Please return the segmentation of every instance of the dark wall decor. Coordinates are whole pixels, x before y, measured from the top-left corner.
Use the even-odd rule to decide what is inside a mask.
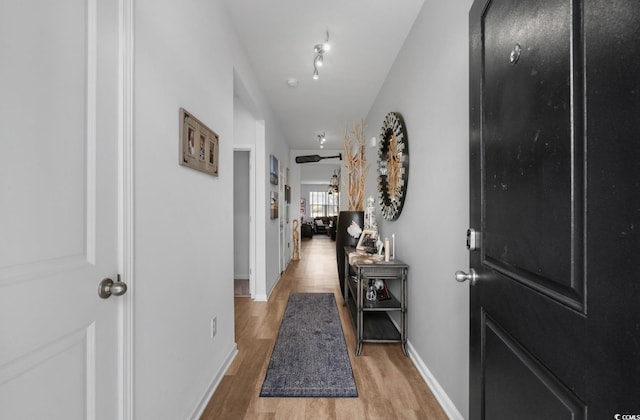
[[[183,108],[179,109],[179,131],[180,135],[179,160],[180,165],[189,167],[214,176],[218,176],[219,138],[217,134]]]
[[[270,155],[270,183],[274,185],[278,185],[278,160],[274,155]]]
[[[291,199],[291,188],[289,185],[285,185],[285,201],[288,205],[290,203]]]
[[[279,216],[279,201],[278,203],[279,197],[278,192],[274,191],[270,191],[270,218],[273,219],[277,219]]]
[[[408,181],[409,159],[408,137],[404,120],[399,112],[391,112],[386,115],[381,129],[378,152],[378,191],[382,214],[385,220],[392,221],[398,218],[403,208]]]

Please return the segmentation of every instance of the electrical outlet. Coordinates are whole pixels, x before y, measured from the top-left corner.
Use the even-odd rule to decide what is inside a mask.
[[[213,317],[212,319],[211,317],[211,339],[212,337],[213,339],[217,332],[217,317]]]

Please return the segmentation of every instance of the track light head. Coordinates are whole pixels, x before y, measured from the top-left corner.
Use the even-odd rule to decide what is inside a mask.
[[[318,79],[318,67],[321,67],[323,64],[324,54],[329,51],[331,47],[329,43],[329,34],[327,28],[326,35],[326,39],[324,43],[320,44],[316,44],[314,47],[314,51],[316,55],[313,62],[314,68],[313,79],[316,80]]]

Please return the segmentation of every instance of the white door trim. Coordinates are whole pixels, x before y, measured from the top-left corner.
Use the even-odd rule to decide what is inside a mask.
[[[256,291],[256,222],[256,208],[255,201],[256,203],[255,154],[255,145],[251,144],[239,144],[234,146],[233,151],[245,151],[249,152],[249,235],[249,280],[250,294],[252,299],[255,299]]]
[[[256,219],[255,223],[256,231],[256,254],[255,291],[254,300],[259,301],[267,301],[268,297],[266,287],[266,236],[267,214],[265,207],[261,207],[261,211],[256,211]],[[267,158],[266,153],[266,133],[264,120],[256,120],[256,131],[255,140],[256,148],[255,165],[256,185],[261,186],[255,190],[256,203],[260,203],[260,206],[267,206],[269,202],[267,195],[268,169],[266,165]]]
[[[118,223],[119,229],[119,255],[118,268],[129,288],[127,293],[123,296],[119,320],[120,324],[119,346],[121,350],[118,363],[120,372],[119,379],[121,394],[118,398],[120,419],[127,420],[134,420],[134,379],[133,375],[134,351],[134,261],[134,149],[133,145],[134,129],[134,101],[133,97],[134,67],[134,0],[119,0],[119,79],[118,83],[119,93],[118,103],[119,109],[118,169],[119,183]]]

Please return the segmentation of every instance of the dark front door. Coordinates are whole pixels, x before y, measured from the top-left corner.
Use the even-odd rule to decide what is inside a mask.
[[[470,12],[470,226],[478,232],[476,241],[471,240],[470,265],[477,274],[477,282],[471,287],[470,354],[470,419],[640,419],[640,151],[640,1],[634,0],[476,0]]]

